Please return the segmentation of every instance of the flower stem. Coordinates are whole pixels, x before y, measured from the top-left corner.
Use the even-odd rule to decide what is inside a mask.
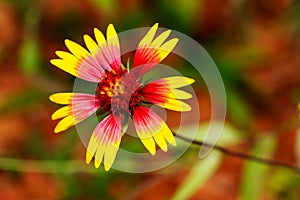
[[[287,163],[283,163],[278,161],[266,159],[259,157],[240,152],[233,151],[220,146],[216,145],[209,144],[202,141],[195,141],[188,138],[184,137],[180,135],[176,135],[176,137],[181,139],[182,140],[189,142],[195,145],[200,146],[211,147],[211,148],[220,152],[227,155],[251,161],[266,165],[280,167],[285,168],[291,170],[300,175],[300,168],[296,166]]]

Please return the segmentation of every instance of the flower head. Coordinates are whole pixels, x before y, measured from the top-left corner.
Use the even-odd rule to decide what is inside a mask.
[[[54,130],[55,133],[61,132],[82,121],[94,113],[103,116],[94,130],[90,138],[86,153],[86,162],[90,163],[94,156],[94,164],[97,169],[103,161],[105,170],[109,170],[114,162],[122,137],[126,131],[127,123],[129,118],[133,119],[137,134],[146,149],[153,155],[156,153],[156,143],[163,151],[167,151],[167,144],[177,145],[175,139],[165,121],[148,107],[154,104],[164,108],[176,111],[189,111],[191,106],[180,100],[192,98],[192,95],[179,89],[195,82],[191,78],[176,76],[164,78],[148,83],[141,83],[141,77],[167,57],[177,44],[178,38],[167,39],[172,31],[168,30],[154,37],[158,28],[158,24],[155,24],[148,32],[140,42],[135,53],[131,69],[127,68],[121,63],[120,46],[118,36],[112,24],[107,27],[106,39],[101,31],[94,29],[96,42],[89,35],[84,35],[84,41],[88,50],[77,44],[69,40],[65,40],[65,43],[70,52],[56,51],[57,59],[52,59],[51,63],[57,67],[75,76],[87,81],[98,83],[94,94],[74,93],[60,93],[54,94],[49,97],[51,101],[65,106],[53,113],[52,120],[61,119]]]

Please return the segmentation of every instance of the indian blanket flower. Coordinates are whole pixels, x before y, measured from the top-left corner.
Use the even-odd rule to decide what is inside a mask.
[[[167,151],[167,147],[168,143],[176,147],[176,141],[171,131],[163,119],[150,109],[150,106],[154,104],[164,108],[176,111],[187,111],[191,110],[190,106],[181,100],[191,98],[192,95],[178,88],[192,84],[194,80],[186,77],[176,76],[164,78],[147,83],[142,83],[141,79],[143,75],[154,67],[167,57],[177,44],[178,38],[167,39],[172,31],[167,30],[155,37],[159,25],[155,23],[139,43],[134,55],[131,69],[121,63],[120,46],[118,36],[112,24],[107,27],[106,39],[101,31],[94,29],[95,41],[89,35],[84,35],[84,40],[87,50],[73,41],[66,39],[65,44],[70,52],[58,51],[55,52],[59,58],[50,60],[53,65],[79,78],[96,84],[95,94],[75,93],[55,93],[48,98],[54,103],[65,105],[53,113],[52,118],[54,120],[60,119],[54,130],[55,134],[79,123],[95,113],[98,117],[99,122],[92,134],[87,147],[86,156],[87,165],[94,157],[94,164],[97,169],[103,161],[105,170],[109,170],[114,162],[122,137],[126,131],[128,119],[132,119],[138,136],[145,147],[153,156],[156,152],[156,143],[163,151]]]

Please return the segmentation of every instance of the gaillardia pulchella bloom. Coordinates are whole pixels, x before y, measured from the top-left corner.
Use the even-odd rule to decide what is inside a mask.
[[[53,132],[57,133],[63,131],[87,118],[96,112],[99,121],[90,138],[86,153],[86,162],[90,163],[94,156],[94,164],[97,169],[103,161],[105,170],[109,170],[115,159],[120,143],[122,137],[126,131],[128,119],[132,119],[136,129],[136,133],[147,150],[153,155],[156,153],[156,143],[163,151],[167,151],[167,147],[168,143],[176,146],[175,138],[164,120],[151,110],[150,106],[154,104],[164,108],[176,111],[187,111],[191,110],[190,106],[181,100],[192,98],[192,95],[177,88],[180,88],[192,84],[194,80],[186,77],[176,76],[164,78],[148,83],[142,83],[141,79],[143,75],[154,67],[167,57],[177,44],[178,39],[174,38],[167,40],[171,32],[170,30],[165,31],[155,37],[159,24],[155,24],[141,40],[135,52],[131,66],[125,66],[121,63],[120,46],[118,36],[112,24],[107,27],[106,38],[99,29],[94,28],[95,41],[89,35],[84,35],[84,40],[87,50],[81,46],[67,39],[64,43],[70,52],[56,51],[57,59],[52,59],[51,63],[57,67],[77,77],[86,81],[93,82],[97,85],[94,94],[76,93],[60,93],[54,94],[49,97],[51,101],[65,106],[53,113],[52,120],[61,119]]]

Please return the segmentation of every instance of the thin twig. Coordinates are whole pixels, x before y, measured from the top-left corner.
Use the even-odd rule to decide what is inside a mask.
[[[209,144],[202,141],[195,141],[188,138],[184,137],[180,135],[177,135],[175,136],[183,140],[191,143],[198,146],[202,146],[209,147],[220,152],[224,154],[242,159],[243,159],[256,162],[262,164],[271,166],[282,167],[293,171],[298,174],[300,174],[300,168],[290,164],[280,162],[273,160],[266,159],[259,157],[240,152],[233,151],[220,146],[216,145]]]

